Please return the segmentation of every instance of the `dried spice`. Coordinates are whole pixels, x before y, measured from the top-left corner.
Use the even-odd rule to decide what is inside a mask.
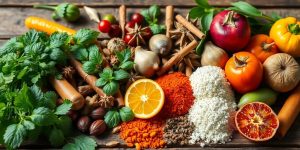
[[[201,66],[201,62],[200,64],[201,59],[199,58],[202,58],[198,55],[197,55],[195,50],[192,50],[191,52],[181,59],[181,61],[179,61],[176,65],[175,63],[175,67],[179,70],[178,71],[185,73],[188,76],[190,76],[192,72],[192,70],[193,70]],[[178,50],[180,49],[175,49],[175,54],[174,52],[173,56],[180,51]]]
[[[162,113],[158,114],[164,118],[167,118],[174,117],[187,114],[191,106],[194,102],[194,99],[191,85],[190,84],[189,78],[183,74],[179,72],[174,72],[176,73],[169,74],[161,77],[156,80],[156,81],[162,88],[165,94],[165,103],[161,112]]]
[[[148,120],[136,119],[135,120],[121,124],[120,136],[126,143],[128,147],[131,147],[136,146],[136,148],[161,148],[165,147],[166,142],[164,141],[163,136],[163,129],[162,127],[164,123],[162,120],[156,120],[152,119]]]
[[[98,102],[100,107],[107,108],[111,108],[114,104],[114,97],[112,96],[108,96],[104,95],[106,96],[101,96]]]
[[[185,145],[189,144],[190,136],[191,136],[194,129],[194,125],[190,122],[188,121],[188,117],[186,116],[179,116],[181,117],[170,118],[172,119],[167,119],[166,123],[164,127],[164,138],[168,145]]]

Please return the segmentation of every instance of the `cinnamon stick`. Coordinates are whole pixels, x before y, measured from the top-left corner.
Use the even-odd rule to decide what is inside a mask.
[[[121,5],[119,8],[119,23],[121,27],[122,33],[122,39],[123,39],[125,35],[125,31],[126,17],[126,6],[125,5]]]
[[[170,37],[170,33],[169,32],[172,28],[173,23],[174,19],[173,20],[174,11],[174,7],[171,5],[167,6],[166,7],[166,15],[165,19],[166,31],[166,36],[169,37]]]
[[[157,74],[160,76],[161,75],[168,71],[173,65],[177,63],[185,56],[195,48],[198,44],[199,43],[195,40],[192,41],[192,42],[187,45],[187,46],[183,48],[171,58],[167,61],[159,71]]]
[[[180,15],[176,15],[176,17],[175,17],[177,21],[183,25],[185,27],[199,38],[202,39],[205,37],[205,34],[202,32],[196,27],[191,23],[183,17]]]
[[[192,68],[190,66],[186,66],[185,71],[186,76],[189,77],[191,76],[192,72]]]
[[[74,110],[78,110],[82,108],[84,106],[85,102],[84,98],[83,97],[69,82],[65,79],[64,78],[59,80],[54,78],[55,77],[51,77],[50,80],[51,83],[54,88],[60,96],[63,99],[67,99],[71,101],[72,103],[72,109]]]

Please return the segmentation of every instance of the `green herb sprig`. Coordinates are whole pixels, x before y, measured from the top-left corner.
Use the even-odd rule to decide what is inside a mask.
[[[108,127],[111,128],[115,127],[120,124],[121,121],[126,122],[130,121],[134,119],[134,115],[132,111],[129,107],[122,107],[122,108],[118,110],[116,109],[112,109],[108,111],[104,117],[105,118],[104,120]]]
[[[147,23],[148,23],[153,34],[153,35],[165,32],[165,27],[166,29],[165,25],[162,25],[158,24],[158,18],[160,15],[161,14],[160,7],[156,5],[151,5],[153,6],[149,6],[151,7],[147,9],[143,9],[141,12],[141,13],[144,17]]]

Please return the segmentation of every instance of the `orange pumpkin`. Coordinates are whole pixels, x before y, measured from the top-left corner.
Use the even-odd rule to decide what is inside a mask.
[[[262,80],[263,74],[263,67],[261,63],[258,58],[251,53],[249,52],[238,52],[233,55],[227,62],[225,68],[225,73],[227,78],[232,86],[237,92],[242,93],[246,93],[253,90],[257,89],[260,84]]]
[[[257,34],[259,35],[254,35],[251,39],[246,49],[246,51],[248,51],[255,55],[262,63],[270,56],[274,54],[278,53],[278,49],[276,44],[275,43],[273,39],[272,39],[268,36],[264,34]]]

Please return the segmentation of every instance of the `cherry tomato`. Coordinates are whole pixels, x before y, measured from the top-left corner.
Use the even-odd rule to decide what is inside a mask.
[[[143,37],[143,38],[148,39],[150,39],[152,36],[152,32],[150,28],[151,27],[147,27],[142,31],[146,33]]]
[[[124,42],[131,46],[136,46],[136,40],[132,40],[132,39],[134,36],[135,35],[127,34],[126,34],[124,38]]]
[[[134,21],[130,21],[126,23],[126,27],[133,28],[134,28],[135,24],[135,22]]]
[[[119,25],[115,24],[114,24],[110,26],[112,27],[111,28],[109,32],[108,33],[108,34],[111,38],[116,37],[120,37],[122,35],[122,31]]]
[[[132,21],[138,24],[139,25],[141,25],[143,21],[144,17],[139,13],[134,13],[131,17],[131,21]]]
[[[109,21],[105,20],[101,20],[98,25],[99,32],[100,31],[104,33],[108,33],[109,32],[111,27],[111,23]]]
[[[102,19],[102,20],[106,20],[110,22],[112,24],[116,23],[116,19],[115,16],[114,16],[111,14],[106,14]]]

